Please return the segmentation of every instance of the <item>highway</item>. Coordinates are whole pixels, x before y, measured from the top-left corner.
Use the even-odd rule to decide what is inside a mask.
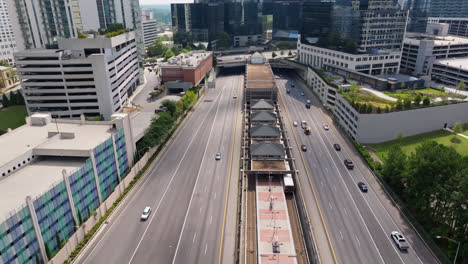
[[[303,189],[305,203],[310,207],[315,202],[312,188],[314,188],[334,255],[337,263],[438,263],[406,222],[402,221],[395,208],[389,208],[386,203],[388,199],[384,195],[375,185],[369,185],[369,193],[362,193],[357,186],[358,181],[366,182],[372,177],[371,173],[337,130],[329,117],[322,112],[319,101],[307,90],[302,82],[294,75],[282,74],[285,78],[277,79],[280,96],[280,103],[284,111],[286,126],[292,141],[293,149],[299,171],[299,180]],[[390,237],[390,233],[395,230],[400,231],[408,240],[410,247],[407,252],[401,251],[396,247]],[[300,125],[302,120],[306,121],[311,128],[311,135],[305,135]],[[348,170],[342,162],[349,157],[355,164],[354,170]],[[306,109],[305,105],[307,98],[312,101],[311,109]],[[338,152],[333,147],[333,143],[338,143],[342,149]],[[299,150],[302,144],[307,145],[307,151],[303,152]],[[327,123],[331,128],[327,132],[322,126]],[[291,125],[294,121],[298,123],[298,128]],[[289,86],[293,79],[296,87]],[[288,87],[291,91],[288,95],[286,91]],[[305,96],[300,95],[305,90]],[[321,237],[317,239],[329,239]]]
[[[240,128],[233,125],[240,114],[242,75],[218,76],[215,89],[209,89],[200,103],[182,126],[174,139],[150,173],[130,200],[119,209],[116,216],[89,246],[81,263],[217,263],[222,258],[219,256],[225,219],[227,197],[226,192],[229,186],[232,164],[239,164],[239,158],[233,155],[234,135],[241,132]],[[152,213],[147,221],[140,221],[140,216],[145,206],[152,206]],[[221,153],[221,160],[215,161],[216,152]],[[232,98],[234,94],[239,95],[237,99]]]

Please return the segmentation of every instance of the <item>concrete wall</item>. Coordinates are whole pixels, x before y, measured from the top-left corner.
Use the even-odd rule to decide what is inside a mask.
[[[359,117],[356,140],[361,143],[376,143],[395,139],[401,131],[404,137],[432,131],[442,129],[445,123],[449,126],[453,126],[455,122],[468,123],[468,103],[460,103],[458,104],[446,105],[412,110],[397,112],[382,114],[360,114]]]

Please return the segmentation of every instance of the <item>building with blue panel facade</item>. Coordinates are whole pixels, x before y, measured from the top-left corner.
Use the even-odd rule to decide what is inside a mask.
[[[0,177],[0,263],[46,263],[58,252],[74,233],[77,227],[83,224],[100,205],[105,201],[128,172],[132,161],[135,145],[129,124],[129,117],[125,114],[115,114],[112,121],[96,122],[81,120],[52,120],[49,114],[36,114],[27,118],[27,124],[12,131],[0,136]]]

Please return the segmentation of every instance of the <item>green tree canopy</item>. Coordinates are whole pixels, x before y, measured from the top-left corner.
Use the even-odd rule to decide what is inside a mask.
[[[175,55],[172,51],[173,50],[169,50],[169,49],[164,53],[164,57],[166,61],[167,60]]]
[[[405,175],[407,167],[406,168],[407,158],[399,144],[394,144],[396,145],[392,146],[383,160],[384,164],[381,173],[383,178],[392,188],[395,192],[401,194],[404,189],[403,183],[403,179]]]
[[[175,115],[177,104],[175,101],[166,99],[167,100],[162,101],[162,105],[167,108],[171,115],[174,116],[175,116]]]
[[[0,60],[0,66],[9,67],[10,67],[10,63],[9,65],[8,61],[4,60]]]

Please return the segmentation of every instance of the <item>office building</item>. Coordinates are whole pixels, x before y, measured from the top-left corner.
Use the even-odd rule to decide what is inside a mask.
[[[16,38],[18,50],[35,48],[52,47],[56,46],[58,38],[76,38],[79,32],[97,31],[99,29],[105,29],[111,24],[122,24],[125,28],[136,31],[138,40],[141,29],[140,20],[140,9],[138,1],[128,0],[121,1],[115,0],[92,1],[80,0],[66,1],[68,0],[49,0],[44,2],[32,0],[26,0],[22,1],[8,1],[8,6],[13,30]]]
[[[401,9],[397,3],[391,0],[381,1],[370,0],[361,2],[356,1],[346,2],[321,2],[307,1],[303,3],[301,35],[298,42],[298,61],[321,69],[326,63],[372,75],[381,74],[390,74],[398,72],[402,44],[406,26],[407,11]]]
[[[20,78],[27,109],[29,114],[36,112],[47,112],[52,113],[53,117],[66,118],[79,118],[81,114],[91,117],[99,117],[105,120],[109,120],[112,114],[120,111],[140,82],[141,70],[138,63],[136,41],[134,32],[129,32],[110,38],[103,36],[96,36],[92,38],[74,38],[58,40],[58,49],[33,49],[15,53],[15,57],[18,74]]]
[[[468,83],[468,57],[463,58],[440,59],[434,60],[431,70],[430,74],[431,80],[451,87],[455,87],[461,82]]]
[[[434,35],[415,33],[407,33],[404,42],[401,63],[401,71],[408,74],[429,76],[432,69],[432,66],[436,60],[443,60],[447,59],[468,57],[468,38],[450,35]]]
[[[427,20],[429,13],[431,0],[406,0],[404,7],[405,9],[409,10],[408,23],[407,27],[407,31],[412,32],[417,32],[421,33],[425,32],[426,28]]]
[[[146,15],[142,15],[141,24],[142,24],[143,38],[144,47],[146,48],[152,45],[157,38],[158,40],[158,29],[157,25],[156,20],[152,19],[152,11],[149,16],[147,13]]]
[[[196,50],[188,53],[183,53],[177,56],[171,58],[165,63],[161,64],[161,71],[162,81],[166,83],[170,92],[180,92],[185,91],[193,86],[198,85],[208,72],[212,69],[213,59],[213,53],[208,51],[200,51]]]
[[[439,23],[448,24],[449,26],[448,30],[448,34],[453,35],[461,36],[464,37],[468,37],[468,17],[459,17],[461,18],[453,17],[449,17],[445,18],[441,17],[429,17],[428,20],[428,24],[433,23]]]
[[[4,149],[0,153],[0,192],[2,196],[0,202],[0,263],[47,263],[73,235],[78,227],[91,218],[93,212],[113,194],[117,185],[127,177],[135,148],[128,114],[120,114],[113,116],[113,121],[103,122],[93,122],[82,120],[53,120],[49,114],[36,114],[27,118],[27,124],[0,136],[0,143]]]
[[[16,42],[11,22],[9,9],[8,9],[6,4],[7,0],[0,0],[0,26],[1,24],[0,31],[0,60],[7,61],[10,65],[14,64],[13,54],[16,50]]]

